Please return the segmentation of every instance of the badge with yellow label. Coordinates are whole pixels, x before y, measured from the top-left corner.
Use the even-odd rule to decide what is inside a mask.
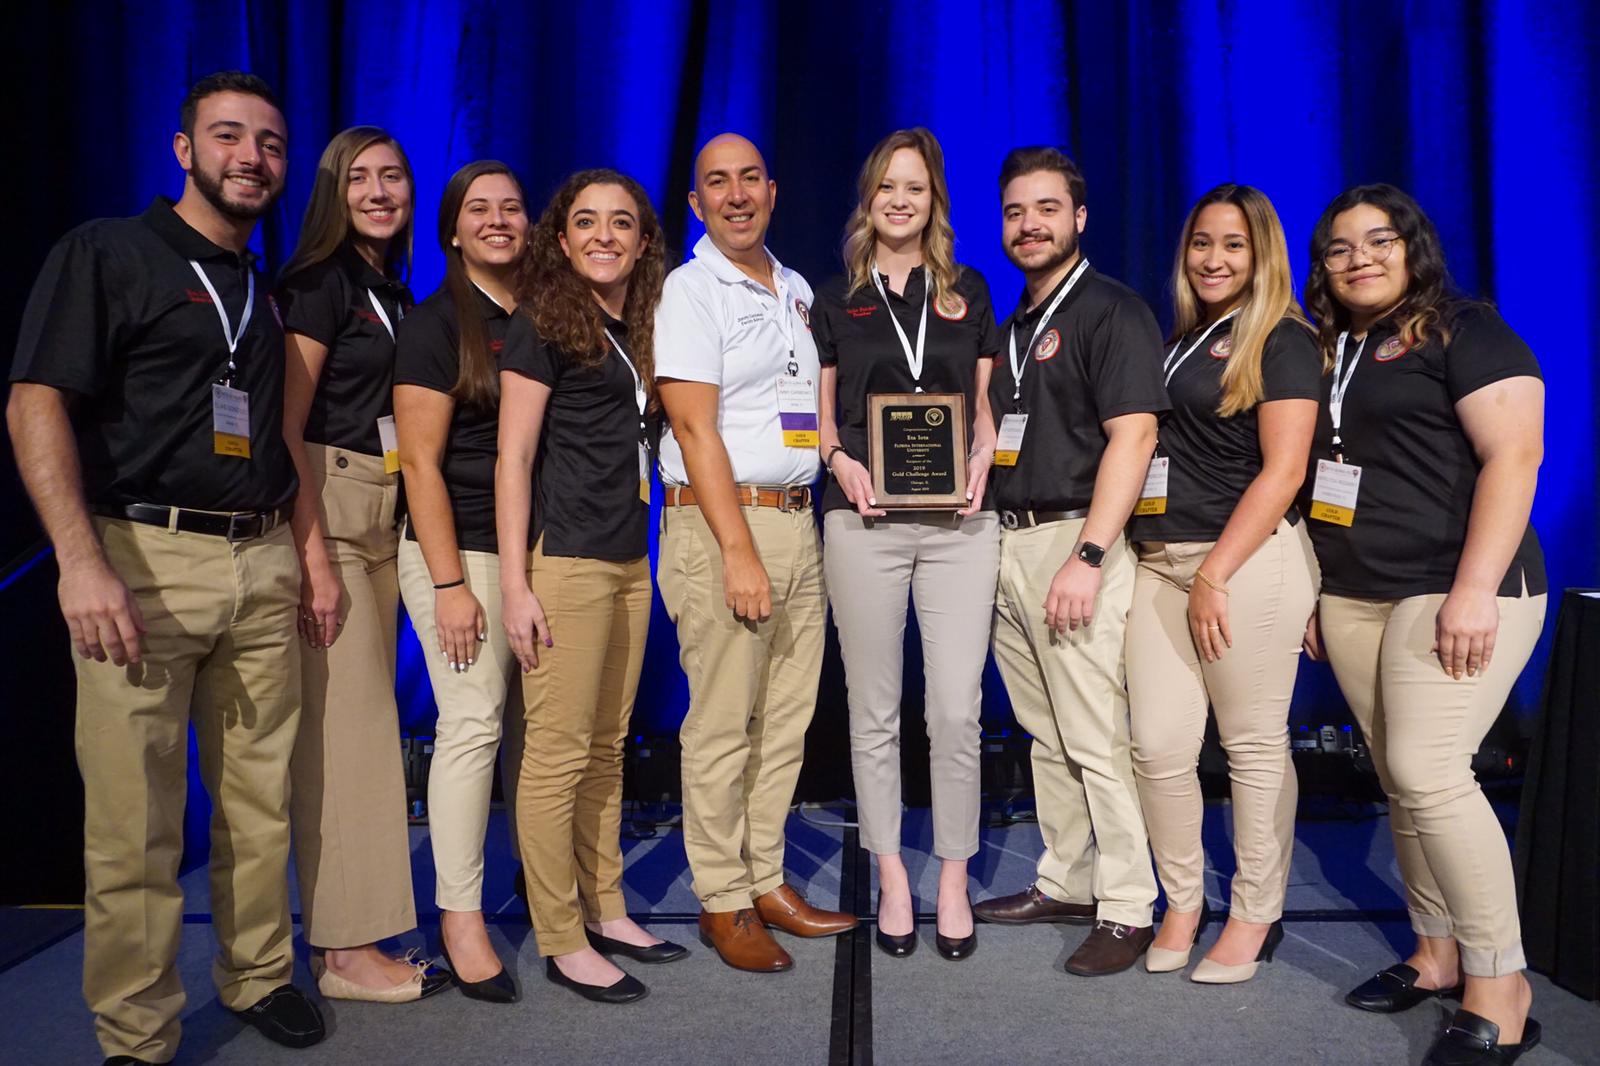
[[[1133,511],[1133,515],[1159,515],[1166,513],[1167,505],[1169,465],[1169,457],[1159,456],[1151,459],[1139,498]]]
[[[384,463],[385,474],[394,474],[400,472],[401,466],[397,438],[397,431],[394,415],[379,417],[377,424]]]
[[[1318,460],[1309,518],[1348,527],[1353,524],[1362,470],[1360,466],[1325,460]]]
[[[1028,418],[1028,414],[1004,414],[997,435],[996,448],[993,461],[995,466],[1016,467]]]
[[[223,384],[212,384],[214,446],[214,454],[250,459],[250,418],[248,393]]]
[[[777,398],[783,446],[794,448],[815,448],[820,445],[820,439],[815,382],[811,379],[780,375],[777,379]]]

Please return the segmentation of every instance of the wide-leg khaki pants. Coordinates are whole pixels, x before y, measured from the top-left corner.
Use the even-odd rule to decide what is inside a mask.
[[[1044,621],[1044,605],[1052,579],[1079,540],[1082,518],[1001,532],[994,651],[1019,723],[1033,738],[1031,758],[1038,815],[1045,850],[1038,864],[1037,885],[1048,897],[1063,901],[1098,901],[1098,918],[1136,927],[1150,926],[1156,887],[1131,762],[1123,647],[1136,567],[1133,552],[1121,535],[1108,546],[1091,624],[1063,635],[1051,631]]]
[[[681,729],[684,841],[696,893],[706,911],[723,912],[752,907],[753,899],[783,884],[784,827],[803,759],[805,733],[815,709],[823,651],[826,602],[818,537],[811,509],[743,508],[743,513],[771,583],[773,611],[766,623],[741,622],[725,604],[721,552],[697,506],[664,507],[658,574],[663,601],[679,632],[680,660],[689,682],[690,708]]]
[[[1151,845],[1170,907],[1185,913],[1199,909],[1204,901],[1204,856],[1201,842],[1202,796],[1196,771],[1209,705],[1215,712],[1221,742],[1229,758],[1236,860],[1230,914],[1244,921],[1267,925],[1281,917],[1292,853],[1298,789],[1289,749],[1287,723],[1306,623],[1315,605],[1319,573],[1305,527],[1283,521],[1229,580],[1228,618],[1232,644],[1218,661],[1206,663],[1194,645],[1188,622],[1188,591],[1215,542],[1140,544],[1126,651],[1134,766]]]
[[[933,814],[934,855],[942,859],[965,860],[977,851],[980,798],[979,751],[982,671],[987,656],[998,562],[999,524],[993,511],[964,517],[915,511],[866,520],[853,510],[839,509],[825,517],[824,569],[847,677],[852,759],[862,846],[876,854],[898,854],[901,849],[901,704],[907,595],[914,601],[922,641]]]
[[[523,724],[522,685],[511,681],[516,667],[501,620],[498,554],[460,549],[458,554],[467,589],[478,599],[486,618],[486,631],[474,663],[464,671],[452,670],[440,649],[433,582],[419,544],[402,536],[398,547],[398,573],[401,593],[423,654],[438,713],[427,795],[429,832],[436,873],[435,902],[441,910],[461,912],[481,911],[485,839],[498,752],[512,855],[518,855],[514,791],[521,771]]]
[[[302,721],[293,756],[291,804],[303,926],[307,943],[319,948],[349,948],[394,936],[415,927],[404,783],[394,685],[398,614],[396,506],[397,478],[384,472],[382,458],[341,449],[306,444],[323,512],[326,542],[343,590],[340,633],[330,649],[304,652]]]
[[[1500,624],[1494,653],[1488,670],[1456,680],[1445,673],[1432,649],[1437,613],[1446,597],[1438,593],[1393,600],[1365,600],[1323,593],[1318,604],[1322,643],[1342,691],[1367,740],[1382,787],[1389,798],[1390,825],[1414,931],[1422,936],[1456,939],[1464,973],[1480,977],[1504,976],[1525,969],[1512,865],[1505,834],[1471,769],[1471,759],[1500,713],[1541,632],[1548,596],[1498,597]]]
[[[294,958],[287,883],[289,759],[299,719],[300,655],[295,629],[301,571],[287,524],[253,540],[230,543],[223,538],[98,517],[94,522],[111,566],[133,594],[145,621],[141,663],[122,667],[74,657],[77,679],[76,752],[85,787],[85,947],[83,989],[104,1054],[166,1063],[177,1053],[185,995],[175,963],[183,920],[183,898],[177,879],[182,854],[189,725],[194,726],[202,779],[213,804],[209,877],[213,926],[219,947],[212,974],[223,1006],[243,1010],[289,980]]]
[[[583,921],[608,921],[627,915],[621,883],[620,819],[623,751],[643,661],[651,601],[650,565],[647,557],[622,562],[545,555],[542,537],[530,558],[529,581],[545,612],[553,646],[537,648],[539,664],[522,678],[527,730],[516,809],[530,908],[541,956],[563,955],[588,947]]]

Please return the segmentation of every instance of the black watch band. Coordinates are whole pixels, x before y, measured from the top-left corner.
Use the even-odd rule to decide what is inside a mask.
[[[1077,557],[1091,567],[1099,568],[1103,564],[1106,552],[1104,548],[1090,542],[1084,541],[1080,545],[1077,553]]]

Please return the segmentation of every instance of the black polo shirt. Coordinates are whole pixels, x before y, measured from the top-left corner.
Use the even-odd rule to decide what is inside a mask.
[[[492,553],[498,551],[494,509],[494,481],[498,439],[498,409],[455,400],[440,469],[448,491],[459,549]],[[399,327],[394,372],[395,385],[417,385],[448,394],[456,387],[460,368],[457,308],[447,289],[442,287],[413,310]],[[475,311],[482,315],[491,355],[497,362],[512,316],[480,290],[474,287]],[[416,541],[414,525],[407,524],[406,538]]]
[[[1205,340],[1176,369],[1167,387],[1173,410],[1161,423],[1158,454],[1169,458],[1167,508],[1164,514],[1132,517],[1127,529],[1134,541],[1203,542],[1218,540],[1238,501],[1263,467],[1256,408],[1223,419],[1217,412],[1222,399],[1222,377],[1232,352],[1231,319],[1217,325]],[[1319,400],[1321,393],[1321,357],[1309,327],[1284,318],[1268,337],[1260,361],[1265,402],[1292,399]],[[1196,327],[1167,352],[1175,360],[1199,340],[1204,327]]]
[[[869,462],[868,395],[875,393],[911,393],[919,383],[911,373],[904,349],[887,314],[894,314],[914,348],[921,319],[926,279],[923,267],[914,268],[908,277],[903,295],[894,293],[882,277],[888,304],[871,283],[848,295],[849,279],[839,275],[818,288],[811,310],[811,324],[821,366],[836,366],[836,416],[840,438],[846,454],[863,463]],[[962,266],[953,290],[940,305],[928,304],[921,389],[929,393],[962,393],[965,397],[969,441],[976,412],[975,384],[977,360],[999,354],[1004,343],[996,325],[986,280],[975,270]],[[852,507],[836,479],[828,478],[823,499],[823,511]]]
[[[81,396],[73,418],[86,499],[93,506],[143,502],[215,511],[265,510],[292,498],[297,478],[282,438],[284,337],[259,275],[253,313],[236,347],[234,386],[250,394],[250,459],[214,454],[212,385],[226,379],[229,353],[217,307],[190,262],[198,263],[216,291],[233,330],[240,325],[255,259],[216,246],[174,213],[173,201],[159,197],[141,217],[90,221],[61,238],[47,258],[25,308],[10,380],[51,386]]]
[[[1470,302],[1446,317],[1453,332],[1448,346],[1432,342],[1411,350],[1401,345],[1395,324],[1386,320],[1373,326],[1343,401],[1341,433],[1345,461],[1363,468],[1351,527],[1312,519],[1307,525],[1320,563],[1323,592],[1359,598],[1394,599],[1451,591],[1464,543],[1480,464],[1455,412],[1455,404],[1480,388],[1511,377],[1542,377],[1535,355],[1491,307]],[[1530,523],[1497,593],[1512,596],[1547,592],[1542,550]],[[1323,380],[1323,401],[1302,500],[1310,500],[1318,460],[1331,458],[1330,373]],[[1344,370],[1360,344],[1353,336],[1347,341]]]
[[[528,313],[514,315],[500,359],[500,369],[519,372],[552,388],[533,470],[534,501],[529,548],[543,535],[545,555],[619,561],[636,559],[647,555],[649,507],[640,497],[639,447],[641,432],[633,375],[613,349],[597,366],[584,367],[540,338]],[[624,323],[608,318],[607,326],[620,345],[628,345]]]
[[[1161,376],[1162,336],[1149,307],[1132,290],[1088,267],[1030,347],[1033,330],[1056,293],[1052,292],[1030,311],[1025,290],[1013,315],[1001,326],[1002,350],[991,379],[990,402],[997,426],[1005,414],[1020,410],[1030,415],[1016,466],[995,466],[991,475],[989,491],[997,508],[1008,510],[1075,510],[1089,507],[1101,456],[1108,442],[1101,423],[1126,414],[1166,412],[1170,406]],[[1024,364],[1020,401],[1013,400],[1014,378],[1005,341],[1006,330],[1013,330]]]
[[[408,288],[374,268],[348,242],[327,258],[281,280],[276,295],[285,331],[299,333],[328,347],[306,422],[304,440],[376,456],[383,454],[377,420],[393,414],[392,392],[395,342],[373,302],[375,296],[395,331],[413,302]]]

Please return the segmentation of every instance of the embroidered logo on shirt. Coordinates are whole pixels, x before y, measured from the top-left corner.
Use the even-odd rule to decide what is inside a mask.
[[[863,307],[854,307],[846,309],[846,313],[854,318],[864,318],[869,317],[875,313],[877,309],[876,304]]]
[[[1216,359],[1227,359],[1232,353],[1232,336],[1230,334],[1219,339],[1209,348],[1209,355]]]
[[[359,319],[376,324],[381,324],[382,321],[376,313],[358,308],[354,312]]]
[[[208,292],[190,289],[186,289],[186,295],[190,303],[208,304],[212,304],[213,301]]]
[[[489,349],[492,354],[498,354],[503,348],[505,342],[501,339],[494,339],[489,342]]]
[[[809,319],[809,309],[805,303],[797,296],[794,300],[795,309],[801,320],[809,331],[811,327]]]
[[[1055,356],[1060,348],[1061,340],[1060,335],[1057,329],[1052,328],[1041,337],[1034,350],[1034,357],[1037,362],[1047,361]]]
[[[964,298],[954,293],[946,293],[935,302],[934,309],[939,316],[948,321],[960,321],[965,318],[969,308]]]
[[[1374,353],[1374,361],[1383,362],[1392,361],[1407,353],[1410,349],[1402,341],[1400,337],[1396,336],[1388,339],[1379,346]]]

